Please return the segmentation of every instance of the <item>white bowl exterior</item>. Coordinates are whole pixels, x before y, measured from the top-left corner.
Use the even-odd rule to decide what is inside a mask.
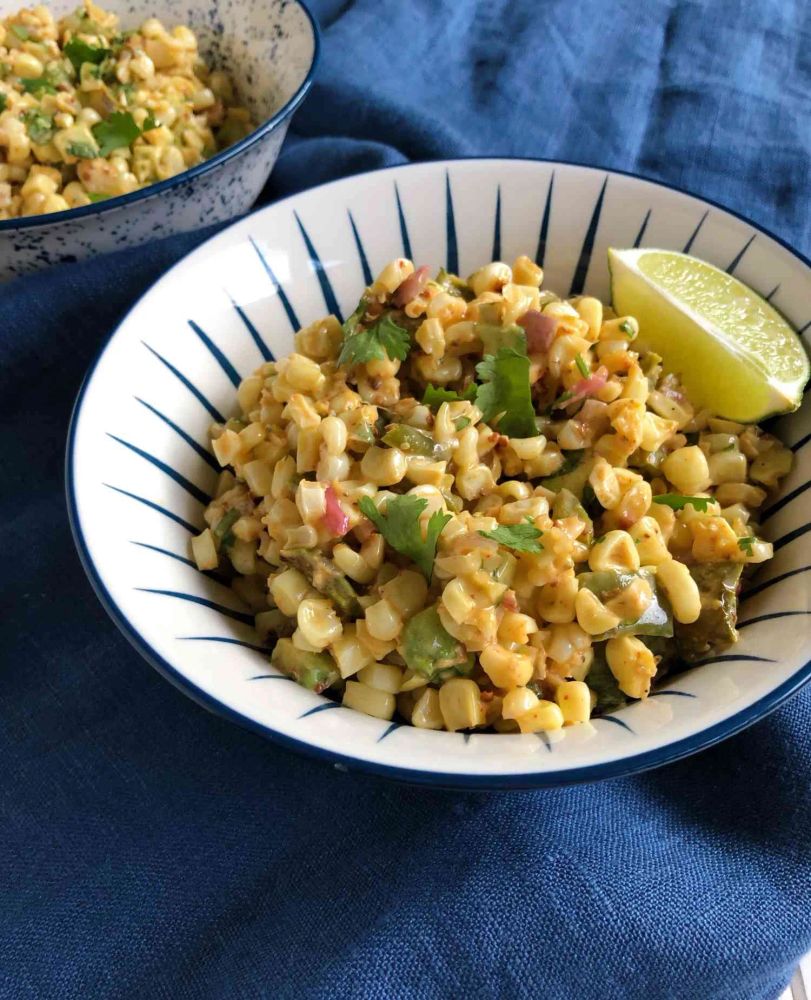
[[[186,687],[252,725],[364,767],[446,784],[542,784],[619,772],[668,760],[744,725],[805,678],[811,649],[807,627],[811,539],[800,496],[765,519],[764,532],[778,543],[775,558],[756,581],[756,595],[742,603],[740,644],[712,662],[676,677],[652,698],[585,725],[538,737],[427,732],[362,716],[283,679],[271,669],[250,625],[223,614],[222,607],[248,619],[231,591],[198,572],[187,560],[190,529],[201,526],[202,497],[213,489],[217,471],[202,458],[212,411],[227,415],[234,410],[234,380],[249,373],[265,358],[290,352],[294,329],[337,307],[350,313],[369,274],[404,252],[433,268],[455,262],[463,275],[496,255],[508,261],[521,253],[544,256],[546,287],[565,293],[585,279],[585,291],[608,299],[606,248],[633,245],[646,218],[642,244],[690,251],[736,274],[771,299],[798,328],[811,321],[811,271],[801,259],[747,222],[691,196],[636,178],[578,166],[515,160],[472,160],[394,168],[335,182],[272,205],[229,228],[182,261],[145,296],[116,331],[86,385],[73,429],[71,469],[75,528],[98,589],[157,661]],[[796,466],[782,492],[785,498],[808,485],[811,447],[802,447],[810,423],[807,410],[781,420],[780,436],[798,446]]]
[[[158,185],[89,212],[67,212],[42,217],[42,221],[26,218],[22,227],[0,222],[0,281],[55,263],[71,261],[222,222],[249,211],[270,175],[289,126],[290,115],[282,115],[272,128],[261,128],[297,96],[313,66],[317,43],[314,26],[303,6],[294,0],[242,0],[201,6],[179,0],[151,0],[147,10],[168,25],[187,24],[198,34],[200,49],[212,66],[222,66],[232,75],[239,96],[259,125],[259,131],[242,144],[241,151]],[[121,0],[103,0],[102,6],[119,14],[123,28],[134,27],[144,19],[143,8]],[[49,6],[57,18],[74,9],[77,2],[62,0]],[[17,0],[0,0],[0,18],[20,8]]]

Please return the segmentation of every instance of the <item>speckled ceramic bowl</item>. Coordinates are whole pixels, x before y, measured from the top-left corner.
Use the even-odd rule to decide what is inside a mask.
[[[362,289],[389,260],[402,254],[428,266],[466,274],[487,261],[528,253],[544,266],[546,288],[609,298],[607,247],[655,246],[693,253],[734,274],[765,296],[804,334],[811,330],[811,263],[759,227],[712,203],[637,177],[569,164],[522,160],[476,159],[406,165],[339,180],[273,204],[226,229],[175,266],[135,306],[108,341],[79,394],[68,445],[67,499],[78,549],[97,593],[122,631],[160,672],[201,703],[276,740],[346,767],[414,782],[469,788],[538,787],[626,774],[672,761],[735,733],[770,712],[811,676],[811,518],[811,410],[808,405],[774,423],[775,432],[795,451],[795,467],[760,519],[775,551],[741,599],[738,645],[668,679],[650,697],[580,726],[538,735],[433,732],[363,715],[299,686],[272,668],[248,610],[224,584],[197,571],[189,556],[189,538],[201,529],[204,508],[216,484],[218,467],[206,444],[209,424],[234,411],[236,385],[261,363],[292,351],[294,330],[328,313],[349,316]]]
[[[99,203],[61,213],[0,221],[0,282],[29,271],[141,243],[233,218],[249,209],[271,173],[292,116],[310,87],[319,53],[319,31],[311,14],[300,0],[141,0],[101,0],[101,6],[118,14],[124,28],[134,27],[149,16],[156,16],[169,26],[184,24],[192,28],[198,36],[201,52],[211,64],[227,69],[234,80],[240,98],[259,125],[246,138],[192,169],[143,189]],[[47,4],[58,18],[74,9],[80,0],[56,0]],[[0,17],[4,17],[24,6],[24,0],[0,0]]]

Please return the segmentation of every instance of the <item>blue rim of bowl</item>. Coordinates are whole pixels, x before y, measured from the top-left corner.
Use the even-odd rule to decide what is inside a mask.
[[[294,113],[300,105],[310,88],[320,59],[321,45],[320,31],[313,15],[303,0],[294,0],[308,19],[313,35],[313,52],[311,62],[305,78],[291,98],[272,116],[239,142],[228,147],[209,159],[179,174],[132,192],[89,205],[69,210],[0,221],[0,234],[56,224],[84,218],[127,206],[140,201],[157,196],[175,186],[197,178],[239,155],[269,134]]]
[[[286,748],[327,763],[342,770],[373,775],[413,785],[423,785],[452,790],[519,790],[549,788],[630,775],[673,763],[731,737],[766,717],[811,679],[811,660],[797,670],[793,676],[757,701],[728,718],[693,735],[661,747],[598,764],[552,771],[497,774],[434,772],[382,764],[327,750],[279,732],[236,711],[201,689],[167,661],[140,634],[112,598],[94,564],[82,532],[75,491],[73,465],[76,431],[84,397],[99,363],[116,333],[155,285],[196,252],[243,220],[237,220],[192,250],[173,265],[136,300],[102,344],[81,385],[72,412],[66,445],[65,484],[69,521],[75,544],[83,567],[100,602],[121,632],[148,663],[181,691],[203,707]],[[775,242],[811,270],[811,260],[780,237],[727,206],[680,187],[632,172],[569,160],[512,156],[470,156],[376,168],[351,176],[359,178],[386,170],[403,171],[433,162],[439,165],[466,162],[528,162],[587,168],[647,182],[697,200],[729,214]],[[339,178],[275,201],[273,207],[312,191],[349,178]]]

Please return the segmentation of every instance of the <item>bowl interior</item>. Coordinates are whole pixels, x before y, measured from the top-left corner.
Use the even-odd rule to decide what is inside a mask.
[[[100,7],[118,15],[122,28],[132,30],[150,16],[158,17],[168,28],[185,24],[197,33],[201,53],[212,67],[221,68],[230,73],[241,101],[249,110],[257,126],[271,117],[293,97],[304,81],[312,65],[316,41],[313,24],[305,8],[296,0],[231,0],[227,3],[195,3],[188,0],[150,0],[142,4],[134,4],[128,0],[101,0]],[[78,7],[77,0],[55,0],[47,6],[58,20]],[[19,0],[0,0],[0,18],[9,16],[25,5]]]
[[[704,201],[638,178],[573,165],[513,160],[471,160],[397,167],[336,182],[280,202],[229,228],[178,264],[138,303],[113,336],[82,389],[69,441],[68,496],[77,543],[92,581],[116,621],[155,665],[193,696],[247,724],[341,763],[430,783],[508,787],[608,776],[665,762],[730,734],[766,713],[807,679],[811,649],[807,628],[811,534],[803,511],[811,458],[808,408],[779,421],[777,431],[796,451],[797,465],[764,519],[764,533],[775,541],[776,555],[757,580],[741,609],[741,642],[726,654],[675,678],[651,698],[588,725],[538,737],[427,732],[359,715],[295,685],[273,672],[251,626],[251,617],[230,591],[195,570],[188,558],[189,534],[200,530],[202,510],[218,473],[206,446],[208,424],[233,411],[236,383],[264,360],[290,352],[294,329],[329,312],[347,316],[370,277],[393,257],[404,254],[417,262],[467,273],[486,261],[528,253],[545,265],[545,286],[564,294],[583,291],[608,299],[607,246],[655,245],[692,252],[738,275],[771,300],[799,329],[811,321],[811,270],[803,259],[749,223]]]

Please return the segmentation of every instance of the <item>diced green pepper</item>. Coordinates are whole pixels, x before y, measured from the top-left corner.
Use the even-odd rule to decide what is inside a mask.
[[[430,458],[436,461],[447,461],[452,453],[449,444],[435,442],[430,434],[405,424],[393,424],[383,436],[382,441],[391,447],[396,447],[407,454]]]
[[[233,543],[234,537],[231,529],[240,516],[240,510],[233,508],[227,511],[217,524],[212,530],[214,537],[222,546],[227,547]]]
[[[692,576],[698,586],[701,598],[701,613],[697,621],[691,624],[677,624],[675,634],[680,654],[687,662],[694,662],[716,654],[737,641],[736,625],[738,600],[737,593],[743,567],[741,563],[720,562],[699,564],[689,567]]]
[[[649,584],[652,594],[652,600],[642,615],[636,620],[621,622],[616,628],[593,638],[598,641],[619,635],[660,636],[673,636],[673,622],[671,612],[666,600],[657,587],[655,580],[655,570],[651,567],[645,567],[637,573],[623,573],[611,570],[581,573],[577,577],[580,588],[591,590],[603,603],[616,596],[636,579],[642,578]]]
[[[567,488],[577,499],[582,501],[583,493],[594,463],[594,457],[583,450],[574,450],[565,453],[564,463],[556,473],[540,480],[540,485],[554,493]]]
[[[628,699],[620,690],[616,680],[607,664],[604,644],[593,645],[594,658],[585,679],[588,686],[596,696],[597,701],[592,714],[596,716],[612,712],[628,703]]]
[[[340,672],[336,663],[329,654],[303,651],[297,648],[289,638],[280,638],[275,645],[271,658],[271,664],[301,685],[317,693],[321,693],[340,679]]]
[[[587,545],[591,545],[594,536],[592,520],[579,500],[570,490],[563,488],[558,493],[552,505],[552,517],[557,520],[575,516],[582,520],[586,527],[579,537],[579,541],[583,542]]]
[[[362,610],[357,594],[349,580],[328,558],[317,551],[303,548],[281,551],[282,558],[304,574],[316,590],[328,597],[342,616],[356,618],[361,616]]]
[[[471,301],[475,297],[472,290],[466,282],[458,276],[450,273],[441,267],[434,282],[442,288],[448,294],[463,298],[467,301]]]
[[[468,674],[473,668],[473,657],[468,654],[463,644],[450,635],[443,626],[439,617],[437,606],[433,605],[413,616],[407,623],[403,631],[402,646],[402,655],[411,670],[431,680],[455,674]]]

